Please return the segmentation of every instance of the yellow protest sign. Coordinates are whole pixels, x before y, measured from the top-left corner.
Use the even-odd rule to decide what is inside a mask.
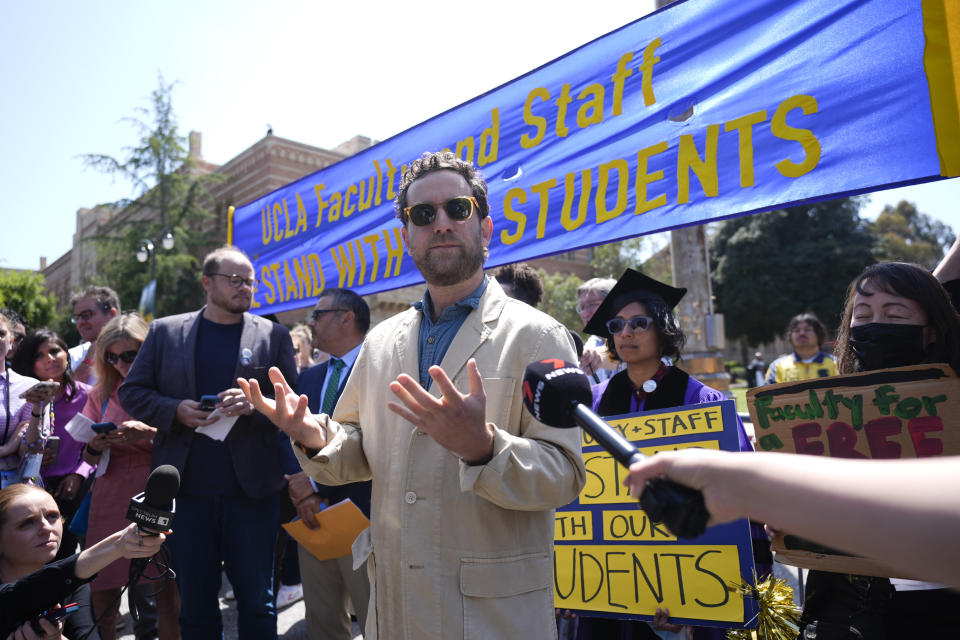
[[[756,603],[744,600],[727,586],[753,581],[753,555],[748,523],[744,520],[710,528],[697,539],[678,539],[661,523],[652,522],[622,484],[626,471],[585,432],[582,441],[587,481],[578,499],[555,513],[555,601],[558,608],[576,610],[592,616],[651,620],[658,607],[668,607],[673,622],[743,629],[756,614]],[[738,422],[733,401],[727,401],[613,417],[608,423],[645,454],[695,447],[739,451]]]

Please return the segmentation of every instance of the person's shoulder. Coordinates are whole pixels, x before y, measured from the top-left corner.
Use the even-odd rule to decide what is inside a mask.
[[[371,327],[364,339],[365,342],[370,342],[385,337],[391,340],[398,329],[415,321],[420,311],[411,306],[411,307],[389,317]]]
[[[315,377],[322,377],[324,374],[328,365],[328,362],[324,362],[310,366],[299,373],[299,381],[309,380]]]
[[[785,363],[791,363],[794,361],[794,357],[792,353],[783,354],[774,359],[770,364],[770,368],[774,368],[781,365]]]
[[[719,401],[728,399],[726,395],[722,392],[701,382],[692,376],[690,376],[687,385],[687,395],[696,394],[696,399],[699,403]]]
[[[195,311],[161,317],[155,319],[150,323],[152,328],[157,329],[169,328],[181,326],[183,323],[192,321],[197,319],[201,311]]]
[[[509,322],[528,327],[532,330],[539,331],[553,329],[561,329],[565,332],[569,331],[563,324],[553,317],[540,310],[513,298],[506,298],[501,318]]]

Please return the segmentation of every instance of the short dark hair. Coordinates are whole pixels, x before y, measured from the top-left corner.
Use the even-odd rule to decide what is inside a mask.
[[[18,312],[8,307],[4,307],[0,309],[0,314],[8,320],[12,324],[18,324],[22,326],[26,332],[28,329],[27,320]]]
[[[78,301],[88,298],[94,298],[97,304],[103,312],[107,312],[111,309],[116,309],[119,313],[120,309],[120,303],[118,295],[112,288],[105,286],[92,285],[86,287],[80,291],[74,293],[70,300],[71,309]]]
[[[371,323],[369,306],[361,296],[352,290],[344,288],[330,288],[323,291],[319,294],[318,299],[330,296],[334,298],[333,303],[337,308],[348,309],[354,313],[354,320],[356,329],[361,333],[365,335],[368,331]]]
[[[458,173],[467,181],[478,204],[478,214],[481,219],[489,215],[489,206],[487,198],[487,185],[478,169],[471,163],[462,160],[450,151],[441,151],[432,153],[426,152],[419,158],[413,161],[407,168],[403,175],[395,202],[396,215],[406,227],[408,220],[405,210],[408,205],[407,193],[412,183],[430,173],[441,170],[449,170]]]
[[[502,265],[495,270],[493,274],[495,279],[502,284],[512,285],[514,297],[534,307],[538,305],[542,298],[544,290],[541,278],[536,270],[525,262]]]
[[[674,309],[670,308],[662,298],[642,292],[635,296],[628,294],[617,299],[617,303],[611,311],[611,317],[632,302],[637,302],[643,305],[654,321],[653,326],[657,333],[660,349],[660,357],[669,357],[675,361],[680,360],[682,350],[685,343],[685,335],[680,325]],[[613,334],[607,340],[607,346],[611,360],[620,361],[620,357],[616,350]]]
[[[202,275],[209,277],[218,271],[222,260],[232,255],[239,255],[252,264],[251,260],[243,250],[233,245],[224,245],[207,254],[204,258],[202,264]]]
[[[13,370],[24,376],[35,377],[34,368],[37,353],[42,345],[48,342],[53,342],[68,355],[67,366],[62,377],[62,385],[66,397],[73,398],[76,392],[77,387],[75,383],[69,357],[69,350],[64,340],[52,329],[42,327],[27,334],[17,350],[11,363]]]
[[[817,316],[811,312],[804,312],[793,317],[789,323],[786,332],[787,341],[790,342],[790,336],[794,329],[801,323],[809,324],[817,336],[818,346],[822,346],[826,340],[826,331],[824,326]]]
[[[857,294],[866,295],[880,291],[910,299],[917,303],[927,315],[928,325],[934,329],[937,338],[923,359],[923,363],[947,363],[960,374],[960,319],[948,293],[931,273],[919,265],[899,262],[887,262],[868,266],[849,286],[835,349],[838,372],[844,374],[863,371],[862,364],[850,346],[850,331],[854,307],[854,299]],[[869,286],[870,292],[864,287]]]

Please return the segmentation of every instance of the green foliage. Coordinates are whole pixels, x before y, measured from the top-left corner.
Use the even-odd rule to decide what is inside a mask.
[[[47,292],[43,275],[33,271],[7,270],[0,269],[0,307],[7,307],[22,315],[31,329],[49,325],[55,317],[56,300],[54,296]]]
[[[607,244],[595,246],[592,262],[594,277],[618,279],[627,268],[639,269],[642,262],[641,256],[648,245],[648,239],[641,236]]]
[[[868,224],[859,217],[860,200],[847,198],[738,218],[722,223],[711,243],[711,273],[717,311],[724,313],[727,336],[733,339],[744,335],[751,344],[762,344],[781,334],[792,316],[805,311],[813,311],[832,330],[836,330],[847,286],[867,265],[876,262],[873,253],[874,238]]]
[[[902,261],[916,263],[932,270],[943,257],[945,251],[953,242],[955,237],[952,229],[947,225],[919,212],[914,204],[906,201],[901,201],[895,206],[886,205],[876,220],[871,226],[876,238],[874,253],[878,261]]]
[[[544,293],[538,308],[574,331],[582,330],[582,322],[576,311],[577,298],[576,291],[583,282],[580,278],[575,275],[558,273],[548,274],[540,268],[538,272],[543,283]]]
[[[203,302],[203,291],[199,281],[199,261],[205,253],[219,244],[211,230],[212,213],[205,208],[213,201],[206,188],[219,177],[213,174],[202,175],[187,152],[185,137],[179,134],[172,104],[173,84],[166,84],[160,76],[157,89],[150,95],[150,108],[138,108],[138,117],[126,119],[138,129],[139,137],[136,146],[129,147],[125,158],[119,159],[101,154],[89,154],[83,157],[88,166],[132,182],[138,194],[136,200],[125,200],[111,204],[120,212],[111,220],[109,232],[96,238],[99,280],[118,291],[123,308],[135,308],[139,302],[141,290],[150,280],[150,262],[138,263],[135,253],[144,238],[153,241],[158,285],[155,317],[198,308]],[[171,252],[161,248],[160,239],[166,228],[174,234],[175,244]]]

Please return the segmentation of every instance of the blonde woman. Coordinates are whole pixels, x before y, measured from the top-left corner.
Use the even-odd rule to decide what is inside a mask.
[[[143,490],[152,467],[152,440],[156,432],[155,428],[131,418],[120,405],[117,392],[127,374],[148,331],[147,323],[137,313],[125,313],[106,323],[98,338],[94,357],[97,382],[91,391],[82,413],[95,423],[112,422],[117,428],[96,436],[85,448],[85,459],[99,463],[90,509],[87,542],[92,545],[128,523],[125,516],[131,498]],[[91,585],[93,607],[100,621],[100,633],[103,640],[113,640],[116,636],[116,620],[118,600],[121,589],[128,581],[129,561],[119,561],[102,570]],[[169,580],[145,586],[151,592],[157,591],[158,634],[161,640],[179,639],[178,621],[179,604],[175,582]]]

